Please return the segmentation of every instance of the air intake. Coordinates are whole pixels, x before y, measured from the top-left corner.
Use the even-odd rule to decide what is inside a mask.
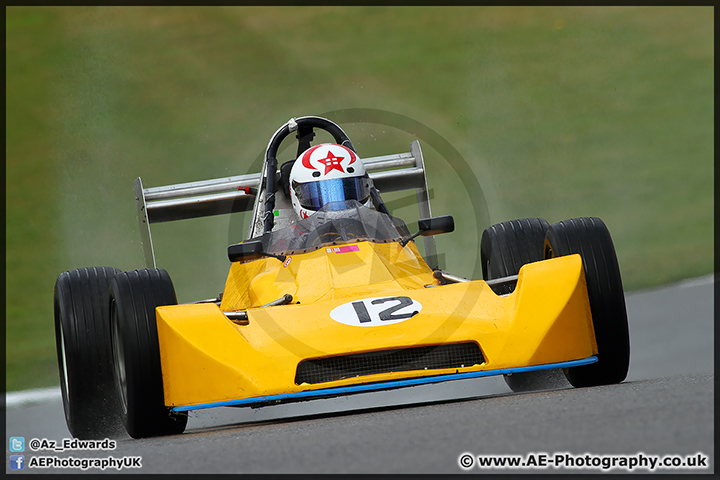
[[[484,358],[478,344],[473,342],[448,344],[377,351],[305,360],[299,363],[296,375],[295,383],[299,385],[303,383],[314,384],[374,374],[420,370],[455,368],[467,367],[484,362]]]

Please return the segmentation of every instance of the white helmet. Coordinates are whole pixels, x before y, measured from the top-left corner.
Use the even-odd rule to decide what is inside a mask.
[[[369,202],[371,181],[361,160],[352,150],[337,144],[326,143],[314,146],[302,153],[294,163],[289,176],[291,202],[299,219],[307,218],[328,203],[349,200],[356,200],[362,204]]]

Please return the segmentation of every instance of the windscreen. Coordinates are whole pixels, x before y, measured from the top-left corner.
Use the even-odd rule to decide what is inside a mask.
[[[276,231],[271,232],[263,241],[268,253],[279,254],[300,253],[331,245],[360,241],[386,242],[397,241],[410,233],[403,221],[364,206],[354,199],[341,202],[329,202],[313,215],[294,224]]]

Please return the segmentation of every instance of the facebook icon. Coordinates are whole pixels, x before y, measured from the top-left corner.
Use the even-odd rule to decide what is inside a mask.
[[[23,470],[24,468],[25,461],[24,459],[24,455],[10,455],[10,469],[13,470]]]

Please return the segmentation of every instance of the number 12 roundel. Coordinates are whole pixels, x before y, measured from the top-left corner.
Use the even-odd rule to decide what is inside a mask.
[[[405,296],[397,296],[393,297],[380,297],[363,299],[346,303],[335,308],[330,313],[330,317],[334,320],[345,325],[374,327],[398,323],[410,319],[421,311],[422,305],[417,301]]]

